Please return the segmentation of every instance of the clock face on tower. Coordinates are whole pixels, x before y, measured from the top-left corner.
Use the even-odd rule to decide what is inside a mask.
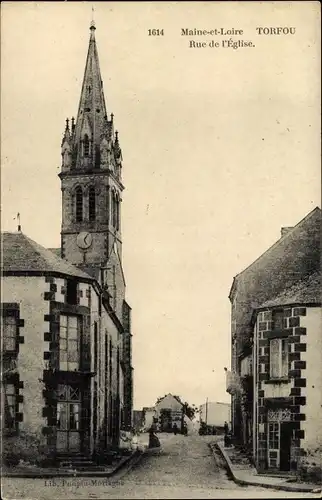
[[[90,233],[86,232],[82,232],[78,234],[77,239],[77,244],[80,249],[85,250],[89,248],[91,246],[92,242],[92,236]]]

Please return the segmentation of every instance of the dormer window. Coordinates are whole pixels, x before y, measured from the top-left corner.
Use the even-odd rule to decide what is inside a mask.
[[[68,279],[67,281],[66,294],[66,303],[72,305],[76,305],[78,302],[78,284],[77,280],[72,279]]]

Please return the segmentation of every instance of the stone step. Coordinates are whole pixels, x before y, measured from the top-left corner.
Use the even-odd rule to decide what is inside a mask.
[[[75,461],[61,461],[60,463],[60,467],[67,467],[71,466],[84,467],[90,467],[95,465],[94,462],[90,461],[79,462]]]
[[[77,466],[73,464],[67,464],[69,465],[61,466],[62,469],[67,469],[76,470],[80,472],[86,471],[95,472],[105,471],[106,469],[106,467],[100,466],[93,464],[86,466]]]

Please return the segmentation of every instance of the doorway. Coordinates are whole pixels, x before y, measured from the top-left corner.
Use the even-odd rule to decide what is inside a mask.
[[[291,452],[292,426],[291,422],[280,422],[276,421],[268,423],[268,468],[283,471],[290,471]]]
[[[291,451],[291,444],[292,434],[293,430],[289,422],[281,422],[280,425],[280,471],[290,471]]]
[[[59,384],[57,390],[57,395],[58,399],[57,406],[57,429],[56,450],[60,453],[79,453],[82,448],[81,415],[81,392],[79,387],[65,384]]]

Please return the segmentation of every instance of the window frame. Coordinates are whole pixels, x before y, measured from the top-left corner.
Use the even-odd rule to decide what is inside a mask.
[[[81,352],[82,328],[82,318],[78,315],[65,314],[61,313],[60,316],[59,345],[59,371],[77,372],[81,370],[81,360],[82,359]],[[71,327],[70,324],[71,319],[76,319],[77,324],[76,325],[76,338],[71,336],[71,330],[75,330],[75,328]],[[74,353],[77,353],[77,360],[69,359]],[[66,319],[66,325],[62,326],[62,317]],[[76,349],[69,349],[69,345],[76,345]],[[62,359],[62,353],[66,353],[65,358],[67,359]],[[70,364],[76,364],[76,367],[70,368]],[[63,350],[62,348],[63,340],[66,346]],[[62,334],[63,330],[65,332],[63,336]],[[63,362],[65,366],[62,365]]]
[[[280,459],[280,435],[281,431],[280,422],[276,421],[269,421],[267,424],[267,452],[268,466],[275,469],[279,469]],[[276,452],[276,457],[271,456],[271,452]],[[277,447],[273,447],[274,444],[277,444]]]
[[[90,186],[88,192],[88,212],[89,220],[90,222],[94,222],[96,219],[96,191],[94,186]]]
[[[3,380],[4,406],[4,424],[3,429],[6,431],[16,431],[18,426],[17,413],[18,399],[17,388],[16,384],[9,380]],[[9,408],[13,408],[12,414],[9,415],[12,419],[12,423],[9,427],[7,424],[7,419],[8,415],[7,410]],[[13,398],[13,403],[9,405],[6,400],[8,396]],[[7,393],[7,386],[12,386],[14,392],[10,393]]]
[[[84,135],[83,144],[83,155],[86,159],[87,158],[90,156],[90,140],[88,134],[86,134]]]
[[[17,352],[18,348],[18,343],[19,329],[18,324],[17,311],[13,309],[3,309],[2,312],[2,335],[3,339],[2,346],[2,350],[4,355],[9,354],[14,354]],[[14,319],[14,324],[10,326],[14,326],[14,334],[9,336],[5,336],[5,331],[6,321],[9,317]],[[14,347],[11,349],[5,348],[5,339],[14,339],[13,343]]]
[[[289,356],[288,347],[289,343],[287,337],[275,337],[270,339],[269,346],[269,376],[270,380],[286,380],[290,377],[288,375],[289,367],[288,369],[289,361]],[[277,343],[278,348],[275,353],[272,352],[272,348],[274,345],[274,343]],[[275,370],[277,373],[273,374]],[[279,368],[276,370],[276,366]],[[275,369],[273,368],[275,364]]]
[[[285,314],[284,309],[276,309],[272,311],[272,330],[275,331],[280,331],[284,329],[284,320]]]
[[[84,218],[84,200],[83,191],[81,187],[77,186],[75,190],[75,218],[76,222],[83,222]]]

